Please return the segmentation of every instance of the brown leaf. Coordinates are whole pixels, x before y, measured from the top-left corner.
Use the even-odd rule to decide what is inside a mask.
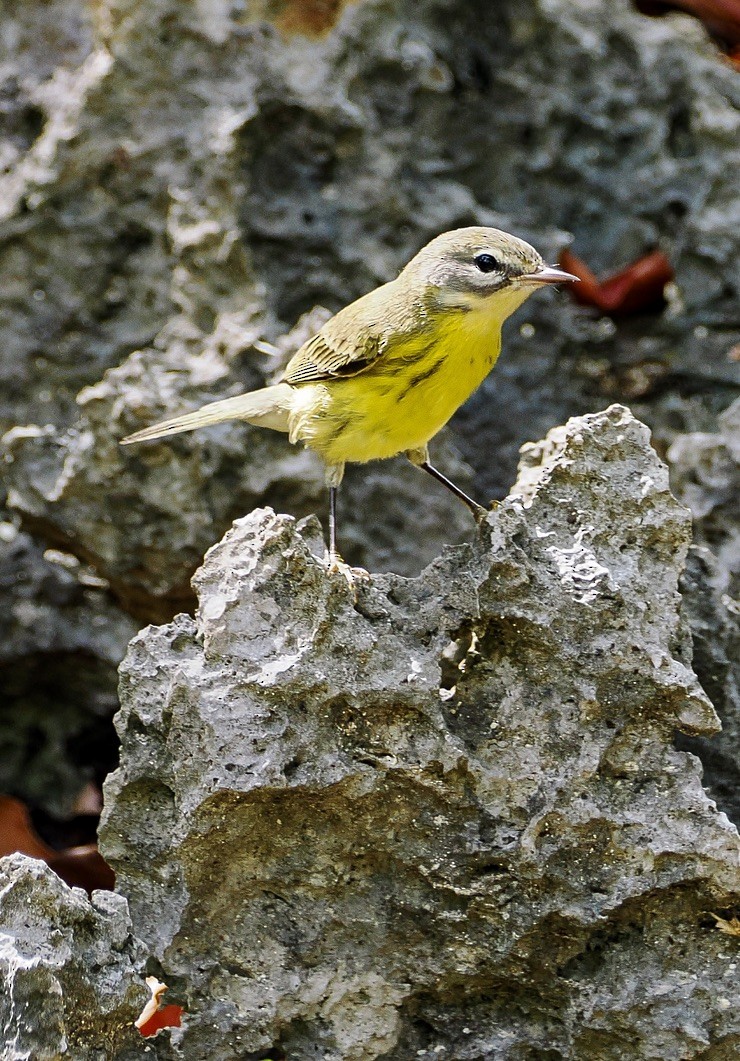
[[[729,919],[725,919],[710,911],[710,916],[713,917],[716,923],[716,928],[723,933],[731,936],[740,937],[740,919],[733,917]]]
[[[669,261],[662,251],[652,252],[604,280],[600,282],[585,263],[569,250],[565,249],[561,252],[559,265],[580,278],[581,282],[568,288],[573,298],[580,304],[595,307],[603,313],[614,316],[632,314],[663,306],[665,285],[673,279],[674,273]]]
[[[0,796],[0,857],[17,852],[45,861],[56,854],[54,850],[43,842],[34,829],[27,809],[21,801],[9,796]]]
[[[0,857],[17,852],[45,861],[58,876],[70,886],[82,887],[89,893],[96,889],[113,890],[115,882],[113,872],[101,856],[95,844],[87,844],[56,851],[44,842],[34,829],[28,810],[22,802],[10,796],[0,796]]]
[[[81,887],[89,893],[96,889],[113,890],[115,886],[115,875],[103,858],[95,844],[85,844],[55,853],[47,859],[49,865],[70,887]]]

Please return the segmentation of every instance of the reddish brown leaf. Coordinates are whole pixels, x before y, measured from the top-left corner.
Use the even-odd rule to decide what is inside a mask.
[[[184,1011],[183,1008],[175,1004],[168,1004],[155,1012],[148,1020],[139,1026],[139,1030],[142,1036],[148,1037],[153,1035],[162,1028],[175,1027],[181,1027],[181,1019]]]
[[[11,796],[0,796],[0,857],[17,852],[46,861],[56,853],[42,841],[33,828],[28,811],[23,803]]]
[[[62,851],[56,851],[44,842],[34,829],[27,809],[21,801],[9,796],[0,796],[0,857],[17,852],[45,861],[68,885],[82,887],[89,893],[96,889],[112,890],[115,882],[113,872],[101,856],[95,844],[87,844],[68,848]]]
[[[571,273],[579,278],[580,284],[568,285],[572,297],[580,304],[591,306],[600,306],[600,285],[595,275],[582,260],[566,248],[561,251],[559,258],[559,265],[566,271]]]
[[[583,261],[566,248],[560,255],[560,266],[579,277],[581,283],[568,287],[572,297],[581,304],[594,307],[609,315],[627,315],[659,307],[664,303],[664,288],[675,276],[669,261],[662,251],[656,251],[638,260],[619,272],[600,282]]]

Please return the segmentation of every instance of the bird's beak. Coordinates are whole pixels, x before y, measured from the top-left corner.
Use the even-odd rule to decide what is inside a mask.
[[[579,277],[553,266],[544,266],[532,274],[525,274],[517,278],[519,282],[536,285],[545,284],[552,284],[566,282],[579,282]]]

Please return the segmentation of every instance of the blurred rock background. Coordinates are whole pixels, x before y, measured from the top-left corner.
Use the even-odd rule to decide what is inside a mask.
[[[709,793],[738,821],[738,555],[738,406],[731,407],[740,379],[740,118],[740,75],[704,26],[682,13],[657,19],[615,0],[357,0],[53,0],[12,5],[0,22],[0,424],[3,433],[0,497],[0,789],[30,806],[35,828],[56,845],[91,839],[98,785],[115,762],[116,667],[137,628],[194,607],[189,576],[234,518],[264,503],[299,516],[326,509],[318,463],[277,436],[233,424],[132,452],[119,450],[118,438],[169,413],[261,384],[305,335],[316,306],[333,311],[394,274],[433,234],[462,224],[495,224],[529,238],[552,259],[569,247],[603,277],[660,248],[676,272],[663,303],[638,314],[606,316],[551,292],[531,300],[508,326],[500,365],[439,442],[440,461],[481,498],[502,497],[515,477],[518,447],[570,416],[623,401],[652,428],[654,445],[669,462],[675,491],[694,513],[696,544],[685,575],[684,602],[695,640],[695,669],[726,725],[721,736],[690,745],[703,756]],[[342,501],[346,559],[374,569],[416,574],[443,546],[471,536],[467,515],[403,461],[352,470]]]

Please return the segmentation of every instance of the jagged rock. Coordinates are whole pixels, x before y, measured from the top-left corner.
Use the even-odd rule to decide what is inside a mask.
[[[2,635],[29,652],[4,656],[5,716],[14,717],[22,700],[30,727],[0,732],[2,765],[24,762],[37,722],[58,736],[58,714],[28,707],[37,674],[69,704],[110,705],[112,673],[128,622],[94,586],[74,605],[42,556],[48,544],[95,566],[130,615],[160,621],[194,604],[188,577],[233,518],[262,503],[303,517],[322,503],[316,466],[280,439],[235,425],[123,457],[115,443],[120,435],[170,412],[259,383],[274,367],[260,351],[318,302],[333,310],[392,274],[431,234],[465,222],[497,223],[526,235],[551,254],[568,239],[597,271],[611,270],[660,243],[677,268],[677,283],[663,314],[614,323],[542,294],[507,329],[505,352],[495,373],[455,421],[448,470],[463,457],[475,472],[474,494],[501,496],[513,477],[518,446],[566,418],[618,398],[634,402],[663,453],[678,433],[718,435],[717,418],[737,378],[738,78],[717,56],[701,27],[678,15],[656,22],[606,0],[503,0],[485,11],[473,0],[420,0],[413,4],[198,3],[52,0],[3,10],[0,71],[0,426],[12,430],[0,484],[34,540],[0,562]],[[342,498],[347,559],[412,575],[446,543],[472,534],[465,516],[412,469],[386,464],[355,472]],[[731,511],[716,504],[699,539],[722,556],[694,553],[684,584],[701,680],[726,718],[726,731],[703,750],[724,748],[711,788],[731,811],[737,751],[728,703],[734,698],[732,613],[723,597]],[[60,641],[73,646],[55,671],[44,646]],[[54,778],[66,800],[73,782],[62,754]],[[91,655],[75,655],[89,635]]]
[[[101,844],[129,901],[136,930],[189,1005],[179,1045],[183,1057],[215,1061],[272,1056],[363,1061],[445,1056],[464,1059],[729,1057],[740,1048],[740,1016],[733,1000],[736,942],[716,929],[711,912],[728,915],[740,900],[737,832],[704,794],[697,759],[672,747],[673,730],[708,735],[717,729],[717,718],[691,668],[691,639],[679,606],[678,582],[690,540],[690,515],[669,493],[667,470],[650,447],[647,429],[619,406],[573,421],[525,452],[519,484],[472,544],[448,550],[414,580],[386,574],[357,581],[354,593],[342,575],[328,576],[320,560],[319,526],[263,510],[240,520],[208,554],[194,581],[199,612],[137,635],[122,668],[121,767],[108,779]]]
[[[469,490],[483,501],[504,495],[513,477],[518,446],[567,418],[621,398],[635,403],[663,450],[676,430],[713,432],[738,371],[736,252],[740,83],[697,24],[679,15],[656,21],[607,0],[500,0],[484,17],[476,0],[424,0],[400,7],[378,4],[191,4],[158,0],[139,5],[51,0],[3,11],[0,77],[0,428],[11,429],[0,484],[32,537],[92,564],[127,612],[141,621],[164,621],[195,604],[188,580],[204,554],[234,518],[263,503],[302,517],[326,504],[316,464],[268,434],[233,425],[123,456],[115,443],[122,434],[169,413],[261,383],[275,366],[261,353],[318,302],[333,310],[393,274],[423,242],[443,229],[470,222],[497,223],[528,236],[551,255],[568,239],[597,271],[612,270],[660,243],[677,268],[677,283],[664,314],[615,323],[542,293],[510,324],[498,369],[454,421],[455,434],[435,456],[457,480],[476,473]],[[470,534],[467,515],[402,461],[351,471],[342,499],[345,558],[374,570],[416,574],[441,548]]]
[[[96,891],[90,901],[81,889],[70,889],[42,862],[17,854],[0,860],[0,1024],[3,1061],[56,1061],[62,1057],[82,1061],[133,1061],[143,1056],[142,1038],[132,1025],[148,996],[142,974],[145,952],[133,936],[125,897],[110,892]]]

